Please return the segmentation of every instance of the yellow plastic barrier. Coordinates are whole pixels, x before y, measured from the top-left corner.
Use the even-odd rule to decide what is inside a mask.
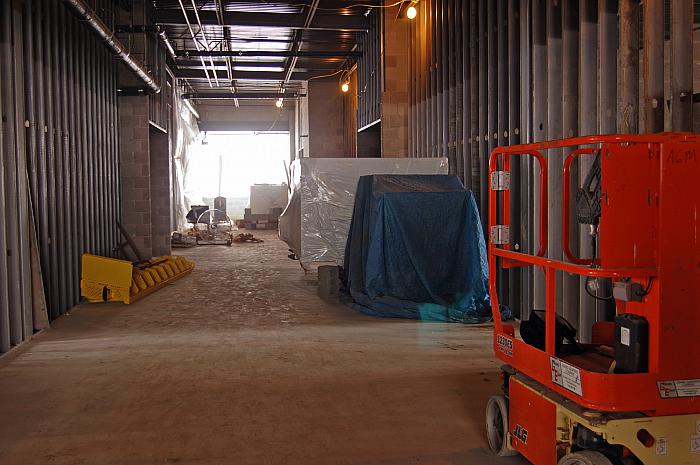
[[[189,261],[182,257],[164,256],[152,259],[147,262],[135,265],[129,261],[116,259],[88,254],[83,254],[82,261],[81,295],[91,302],[120,301],[128,304],[147,295],[190,272],[194,269],[194,263]]]

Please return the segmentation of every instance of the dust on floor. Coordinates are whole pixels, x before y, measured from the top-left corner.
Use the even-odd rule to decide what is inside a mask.
[[[133,305],[110,304],[80,305],[31,342],[0,360],[0,465],[82,464],[87,465],[139,465],[162,464],[203,465],[312,465],[316,464],[389,465],[420,464],[440,465],[523,464],[522,459],[496,459],[486,449],[483,413],[487,398],[499,390],[498,363],[492,355],[489,327],[376,319],[318,299],[314,276],[305,275],[297,263],[287,258],[286,246],[271,232],[256,233],[265,243],[202,247],[174,252],[196,261],[196,271]]]

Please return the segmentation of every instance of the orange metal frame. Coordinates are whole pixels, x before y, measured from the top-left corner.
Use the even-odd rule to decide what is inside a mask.
[[[592,136],[497,148],[492,152],[489,162],[489,176],[498,169],[509,172],[511,156],[531,156],[539,162],[540,184],[539,250],[535,255],[512,251],[508,244],[498,245],[489,242],[489,284],[494,322],[494,349],[500,359],[554,391],[588,408],[606,411],[642,411],[650,415],[700,413],[700,397],[661,398],[658,383],[671,380],[700,379],[700,242],[698,238],[700,201],[700,138],[690,134],[667,133],[654,135],[612,136]],[[552,381],[552,362],[555,358],[556,272],[616,280],[631,279],[644,285],[653,278],[653,286],[642,302],[616,302],[617,313],[634,313],[645,317],[649,323],[649,372],[634,374],[612,374],[587,371],[579,367],[582,396],[568,390]],[[506,268],[534,266],[544,272],[546,289],[545,309],[546,335],[545,351],[540,350],[515,337],[513,327],[502,322],[496,285],[496,265]],[[591,261],[574,256],[569,246],[569,180],[571,164],[576,157],[601,152],[603,198],[600,232],[600,257],[592,267]],[[562,245],[567,262],[547,258],[548,200],[547,182],[549,171],[556,168],[548,165],[544,150],[572,147],[561,168],[563,178]],[[509,225],[510,191],[489,189],[489,229],[495,225]],[[631,223],[624,227],[626,208],[642,201],[650,206],[636,215],[630,212]],[[636,238],[635,228],[642,230],[643,238]]]

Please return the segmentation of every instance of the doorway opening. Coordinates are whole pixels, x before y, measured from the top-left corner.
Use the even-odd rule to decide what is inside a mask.
[[[287,184],[287,168],[290,158],[290,147],[289,132],[230,132],[201,132],[192,150],[193,154],[188,164],[185,180],[185,193],[191,205],[208,205],[213,207],[215,197],[224,197],[226,201],[226,212],[232,220],[242,219],[246,208],[250,205],[250,196],[251,186],[258,184]]]

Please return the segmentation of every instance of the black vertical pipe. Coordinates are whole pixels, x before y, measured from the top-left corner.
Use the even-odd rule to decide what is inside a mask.
[[[10,328],[10,341],[13,346],[22,342],[24,333],[22,319],[23,315],[21,287],[19,233],[18,208],[17,162],[20,151],[17,128],[18,122],[16,110],[18,106],[16,87],[17,81],[22,82],[21,67],[17,67],[14,58],[21,55],[15,48],[14,31],[15,7],[13,2],[4,2],[2,6],[0,47],[0,58],[3,74],[13,77],[0,86],[0,90],[3,94],[1,106],[2,120],[4,160],[0,160],[4,169],[4,191],[5,196],[4,225],[0,227],[5,228],[6,242],[2,253],[6,258],[8,283],[13,283],[8,288]]]
[[[533,63],[532,67],[533,95],[533,142],[546,140],[547,136],[546,126],[547,120],[547,50],[546,5],[544,0],[533,0],[532,5]],[[539,177],[539,166],[535,163],[536,167],[533,176],[533,204],[532,209],[535,219],[534,224],[535,238],[533,246],[536,251],[539,247],[540,234],[538,218],[541,213],[541,209],[539,192],[540,188]],[[545,302],[544,275],[538,268],[533,273],[533,309],[545,309]]]
[[[532,141],[533,130],[532,73],[532,29],[531,0],[519,0],[520,32],[520,107],[521,129],[521,142],[528,143]],[[533,197],[533,177],[534,163],[532,159],[526,158],[521,161],[521,187],[520,192],[522,209],[520,217],[521,227],[521,245],[526,253],[533,253],[534,247],[534,227],[535,219],[532,213]],[[531,266],[521,270],[522,276],[522,304],[519,317],[523,320],[529,319],[531,309],[534,308],[533,295],[533,279],[534,271]]]
[[[113,177],[112,186],[114,206],[113,221],[111,225],[113,241],[115,245],[120,241],[120,233],[117,228],[116,222],[121,220],[120,211],[120,188],[119,181],[120,177],[119,168],[119,156],[118,119],[117,91],[116,87],[117,83],[116,78],[116,62],[112,57],[110,60],[110,70],[109,74],[110,78],[112,111],[112,127],[111,131],[112,137],[112,155]]]
[[[599,0],[599,70],[599,134],[611,134],[616,132],[617,122],[617,49],[619,36],[617,26],[617,0]]]
[[[17,282],[19,303],[17,310],[19,319],[18,338],[25,341],[33,332],[33,321],[32,314],[29,248],[28,197],[26,131],[25,127],[26,115],[24,103],[24,92],[27,80],[25,74],[25,58],[22,52],[23,46],[24,2],[13,2],[12,35],[13,52],[12,59],[15,72],[15,78],[13,84],[13,98],[15,154],[15,169],[12,173],[16,187],[16,196],[17,222],[16,226],[17,240],[17,249],[16,253],[19,281]]]
[[[451,121],[450,126],[451,136],[454,146],[455,157],[457,161],[457,173],[464,182],[464,160],[463,148],[462,119],[464,115],[463,102],[463,85],[464,77],[462,73],[463,67],[462,40],[461,0],[449,0],[449,13],[450,57],[451,72],[450,75],[450,87]]]
[[[562,139],[562,94],[563,90],[562,73],[562,10],[561,3],[557,0],[547,0],[547,15],[546,19],[547,39],[547,95],[547,140]],[[548,162],[548,255],[549,259],[562,260],[562,253],[561,233],[562,227],[562,173],[563,161],[561,149],[547,150]],[[563,297],[562,292],[556,292],[556,309],[560,314],[563,310]],[[556,282],[557,289],[563,289],[562,273],[557,273]]]
[[[486,163],[481,166],[482,186],[487,186],[488,166],[488,157],[498,144],[498,87],[499,83],[498,72],[498,37],[497,30],[498,26],[497,5],[501,0],[489,1],[487,7],[487,67],[488,77],[487,81],[488,91],[488,151]]]
[[[692,0],[673,0],[671,4],[671,59],[671,97],[672,101],[671,112],[671,130],[692,132],[693,86],[693,37],[694,7]]]
[[[617,0],[599,0],[599,16],[598,20],[599,34],[599,123],[598,133],[603,134],[612,134],[616,132],[617,126],[617,51],[619,34],[617,27],[617,13],[618,9]],[[598,300],[596,304],[596,317],[598,321],[605,320],[610,321],[614,320],[615,312],[615,303],[610,301]],[[599,294],[605,296],[612,295],[612,281],[608,279],[601,279]]]
[[[461,38],[462,72],[462,79],[460,80],[462,87],[462,146],[464,165],[464,180],[466,189],[473,190],[472,175],[472,152],[471,148],[472,138],[472,98],[471,60],[473,56],[471,38],[472,33],[471,28],[471,20],[470,15],[472,0],[461,0],[461,16],[462,34]]]
[[[33,221],[38,224],[35,216],[29,207],[37,201],[36,195],[38,187],[37,154],[37,142],[38,132],[36,114],[34,52],[34,39],[35,41],[33,14],[34,5],[33,0],[25,0],[23,15],[23,36],[22,40],[24,67],[24,108],[27,122],[25,134],[26,158],[26,168],[24,172],[18,172],[19,177],[26,175],[28,181],[27,192],[27,198],[24,203],[26,212],[25,219],[26,223]],[[31,299],[29,299],[30,305],[26,312],[25,329],[26,338],[30,337],[34,329],[32,314]],[[25,234],[25,240],[30,240],[29,247],[34,247],[29,234]],[[31,278],[27,279],[31,286]],[[29,253],[25,259],[29,260]]]
[[[444,122],[442,117],[443,99],[443,63],[444,65],[443,49],[444,43],[441,39],[443,27],[441,13],[443,0],[435,0],[433,13],[435,26],[435,48],[436,52],[435,61],[436,91],[436,111],[435,115],[436,121],[436,151],[435,156],[447,156],[443,147],[442,130],[443,132]],[[454,169],[452,166],[450,170]]]
[[[54,161],[56,193],[54,209],[56,210],[56,236],[53,242],[56,250],[58,274],[59,313],[63,313],[69,308],[68,301],[68,282],[67,277],[68,273],[66,253],[67,249],[65,227],[66,208],[64,202],[64,169],[63,164],[65,156],[65,129],[64,112],[66,95],[63,91],[63,64],[61,60],[62,56],[60,51],[62,47],[59,29],[63,29],[63,23],[57,20],[64,7],[63,3],[56,3],[54,12],[51,30],[51,47],[53,58],[54,75],[53,83],[55,103],[54,108],[55,131],[54,135],[55,157]]]
[[[409,32],[408,55],[409,78],[408,101],[408,157],[415,157],[415,140],[417,133],[415,126],[416,119],[414,114],[415,106],[414,102],[416,79],[417,74],[415,66],[415,21],[411,21],[408,25]]]
[[[104,134],[102,106],[102,97],[103,75],[102,62],[101,45],[97,43],[94,52],[94,65],[95,69],[94,80],[94,111],[95,117],[94,121],[95,129],[96,149],[94,154],[96,173],[95,177],[96,181],[95,186],[96,204],[96,221],[99,238],[99,254],[107,256],[109,253],[106,246],[106,236],[105,205],[104,203],[105,195],[103,184],[104,178],[103,169],[105,152],[104,147]]]
[[[645,132],[650,133],[662,132],[664,128],[664,8],[664,0],[645,0],[643,9],[644,15],[644,112]]]
[[[80,155],[79,170],[81,174],[81,193],[83,200],[83,223],[82,227],[83,237],[83,253],[94,253],[92,235],[91,208],[90,189],[89,191],[90,178],[88,158],[90,151],[88,135],[88,114],[89,110],[87,94],[88,83],[87,74],[87,32],[80,22],[78,23],[79,43],[79,48],[77,55],[80,71],[79,97],[80,118],[81,151]]]
[[[76,46],[75,29],[75,20],[71,14],[67,14],[65,23],[66,31],[67,94],[69,145],[69,156],[66,163],[70,180],[70,195],[72,212],[70,216],[71,222],[69,241],[71,242],[71,266],[73,277],[73,288],[71,304],[76,305],[80,299],[80,294],[78,288],[80,280],[80,261],[81,251],[79,230],[82,199],[79,193],[78,169],[77,165],[78,147],[78,141],[76,113],[76,94],[77,74],[74,50]]]
[[[478,60],[479,84],[479,130],[478,134],[479,148],[479,162],[478,167],[480,210],[481,219],[483,227],[487,228],[488,189],[482,174],[486,169],[489,150],[488,141],[489,137],[488,130],[489,113],[488,84],[488,75],[487,60],[488,52],[487,45],[488,41],[487,0],[479,0],[477,17],[479,24],[478,44],[479,50]]]
[[[468,140],[470,145],[471,157],[471,165],[469,166],[472,189],[477,200],[480,204],[480,197],[481,193],[479,172],[481,141],[479,134],[479,123],[481,115],[481,87],[480,48],[480,27],[481,19],[479,18],[480,4],[479,0],[469,0],[470,5],[468,13],[470,34],[469,33],[470,53],[469,73],[471,82],[471,87],[470,91],[471,95],[471,119],[469,123],[469,128]]]
[[[68,50],[70,46],[68,39],[68,12],[62,3],[59,7],[59,15],[61,27],[59,33],[59,55],[61,78],[60,82],[61,108],[62,141],[63,147],[61,165],[61,175],[63,191],[62,199],[63,225],[63,246],[61,250],[65,279],[62,291],[64,298],[64,309],[67,310],[75,304],[76,282],[76,272],[74,268],[73,251],[74,243],[72,239],[73,235],[73,206],[71,169],[70,165],[71,149],[70,139],[72,130],[70,126],[70,112],[69,108],[70,96],[68,92]]]
[[[495,129],[492,141],[492,148],[507,145],[509,100],[508,91],[508,47],[507,12],[507,0],[497,0],[496,2],[493,22],[495,39],[493,49],[495,54],[494,59],[495,63],[491,64],[490,69],[495,69],[495,75],[489,79],[495,82],[496,94],[496,105],[491,107],[491,111],[495,120]],[[497,279],[499,296],[504,304],[511,308],[509,281],[509,270],[499,267]],[[503,212],[502,201],[498,201],[497,209],[503,218],[511,212]]]
[[[562,116],[563,136],[568,138],[578,135],[579,113],[578,95],[579,89],[579,4],[578,0],[572,0],[562,3],[563,25],[562,43],[563,47],[563,112]],[[563,303],[563,314],[566,319],[578,327],[580,291],[578,276],[564,273],[562,293]],[[568,195],[572,206],[578,186],[578,165],[576,161],[572,166],[571,179],[576,180],[570,184],[569,192],[563,195]],[[572,234],[569,242],[570,250],[578,250],[579,244],[578,234]],[[569,231],[577,231],[579,226],[576,220],[576,215],[570,214]],[[569,154],[571,150],[564,150],[564,157]]]
[[[94,172],[95,146],[94,145],[94,115],[92,106],[93,102],[94,69],[92,57],[92,42],[88,32],[84,30],[84,35],[86,40],[83,56],[85,60],[85,112],[87,117],[85,128],[87,141],[84,166],[86,177],[87,203],[87,208],[89,247],[88,252],[99,254],[99,246],[97,238],[95,215]]]
[[[508,145],[519,144],[521,140],[520,101],[521,70],[520,63],[520,21],[519,0],[507,0],[507,22],[508,26],[507,37],[508,79]],[[522,251],[521,193],[522,181],[521,162],[520,157],[512,157],[510,164],[511,177],[510,196],[510,210],[509,215],[511,223],[510,236],[512,250]],[[510,299],[510,306],[514,316],[520,318],[522,311],[522,274],[520,268],[513,268],[508,271]]]
[[[620,42],[619,48],[620,58],[620,101],[618,111],[618,132],[624,134],[639,132],[639,49],[640,23],[640,6],[638,0],[619,0]]]
[[[439,144],[440,122],[438,117],[439,113],[439,97],[438,92],[440,77],[438,73],[438,62],[439,58],[438,37],[437,10],[437,0],[432,0],[430,15],[431,25],[430,29],[431,33],[431,98],[432,102],[431,107],[431,118],[432,122],[431,129],[431,148],[430,157],[437,157],[440,153]]]
[[[447,0],[441,0],[439,16],[440,20],[440,37],[441,61],[440,65],[441,75],[441,113],[438,118],[442,121],[442,130],[441,139],[442,151],[441,156],[447,156],[450,161],[450,173],[455,174],[458,172],[453,150],[449,148],[450,106],[450,91],[449,84],[450,62],[452,58],[448,53],[448,27],[447,4]]]
[[[7,260],[0,260],[0,304],[0,352],[6,352],[10,350],[11,346],[11,319],[8,286],[4,284],[8,282],[8,265]],[[5,192],[5,158],[12,155],[7,152],[5,140],[6,135],[4,129],[0,133],[0,211],[6,211]],[[11,76],[5,60],[0,60],[1,71],[0,76],[0,108],[3,108],[5,87],[10,85],[11,81],[3,76]],[[0,227],[0,251],[7,251],[7,237],[5,225],[3,223]],[[0,12],[2,12],[4,17],[8,15],[7,10],[10,6],[6,1],[0,7]],[[5,26],[4,21],[0,26],[0,34]],[[4,37],[0,36],[0,44],[4,45]]]
[[[53,38],[52,27],[56,4],[49,1],[47,6],[43,9],[44,31],[45,44],[43,48],[45,69],[46,115],[48,130],[45,135],[47,148],[47,187],[48,195],[47,199],[49,211],[49,245],[50,261],[49,275],[50,289],[49,312],[51,319],[55,319],[60,313],[59,268],[58,263],[57,236],[57,213],[55,208],[56,202],[56,149],[55,140],[56,126],[55,109],[56,95],[54,86],[55,80],[55,62],[51,46]]]
[[[597,27],[597,12],[598,6],[596,0],[580,0],[580,70],[597,69],[598,40]],[[579,97],[579,135],[591,135],[597,132],[598,99],[597,90],[597,73],[581,72],[580,76]],[[589,342],[591,338],[591,330],[596,317],[596,303],[585,291],[586,279],[579,279],[580,313],[578,333],[581,341]],[[590,257],[592,252],[591,239],[588,228],[579,227],[580,257]],[[583,182],[592,165],[592,159],[588,155],[579,158],[579,186]]]
[[[47,161],[48,151],[46,135],[48,131],[46,105],[46,63],[43,51],[47,42],[45,26],[42,12],[46,2],[35,2],[33,10],[34,16],[34,68],[36,75],[36,102],[38,151],[37,155],[38,187],[35,200],[33,204],[35,217],[38,218],[37,224],[40,249],[43,286],[45,290],[47,306],[49,305],[51,292],[50,277],[49,218],[48,195],[48,174]]]
[[[78,257],[88,251],[87,240],[86,216],[87,202],[86,193],[84,188],[85,182],[83,156],[85,148],[85,138],[84,121],[85,117],[84,94],[84,78],[83,27],[74,17],[72,21],[73,37],[73,49],[74,106],[76,110],[74,117],[76,148],[75,156],[76,186],[77,209]]]

